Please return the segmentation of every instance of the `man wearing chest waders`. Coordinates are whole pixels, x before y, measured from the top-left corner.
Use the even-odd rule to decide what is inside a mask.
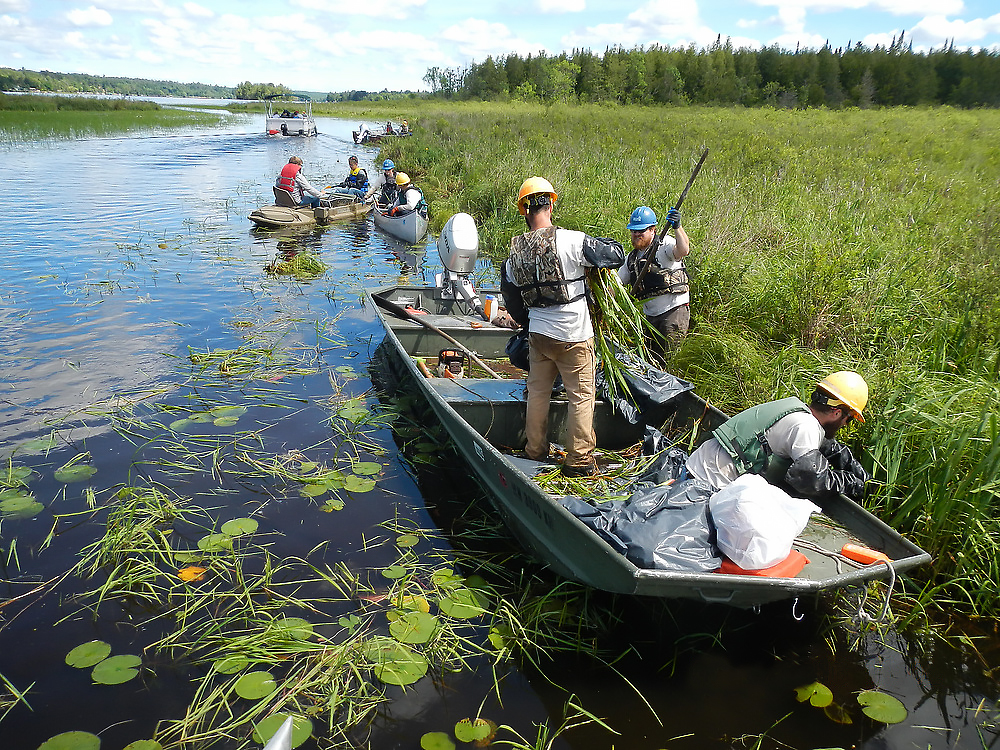
[[[514,286],[527,310],[529,322],[529,363],[525,428],[527,441],[525,453],[528,458],[541,461],[549,455],[548,415],[553,384],[558,374],[562,376],[569,401],[565,460],[561,471],[568,476],[592,476],[599,472],[593,454],[596,444],[593,422],[595,395],[595,360],[592,323],[586,298],[585,267],[618,268],[624,261],[624,251],[619,242],[557,227],[552,222],[553,205],[557,196],[551,184],[543,178],[531,177],[522,184],[517,201],[519,212],[524,216],[529,231],[512,238],[510,255],[502,271],[508,282]]]

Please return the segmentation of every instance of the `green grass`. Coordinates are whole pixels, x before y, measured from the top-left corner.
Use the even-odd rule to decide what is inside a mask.
[[[560,225],[626,241],[625,221],[634,207],[645,203],[661,214],[675,201],[703,148],[711,152],[683,208],[683,223],[691,238],[692,308],[698,325],[673,358],[671,369],[696,383],[701,394],[730,413],[759,402],[788,395],[807,396],[818,379],[837,369],[861,371],[873,389],[868,420],[842,437],[873,466],[883,488],[869,501],[872,507],[934,555],[935,597],[959,601],[974,612],[996,614],[1000,563],[994,408],[1000,394],[1000,262],[1000,111],[936,109],[809,111],[534,105],[413,101],[388,103],[381,109],[339,106],[351,116],[408,117],[416,135],[384,144],[379,158],[391,157],[425,191],[437,228],[455,211],[471,212],[479,227],[481,252],[498,260],[506,256],[511,236],[525,229],[513,203],[519,184],[531,174],[547,177],[560,195],[554,218]]]

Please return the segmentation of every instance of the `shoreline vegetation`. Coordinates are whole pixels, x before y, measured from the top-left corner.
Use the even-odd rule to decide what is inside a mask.
[[[843,439],[873,467],[878,486],[865,505],[933,555],[935,563],[914,576],[917,600],[925,607],[996,618],[1000,580],[1000,421],[995,409],[1000,397],[1000,274],[1000,111],[941,108],[794,110],[694,107],[675,108],[424,101],[409,107],[341,106],[342,116],[408,119],[416,134],[384,143],[377,159],[392,158],[425,191],[437,229],[456,210],[471,213],[479,228],[482,253],[500,262],[512,235],[524,230],[513,200],[521,181],[532,174],[547,177],[559,193],[555,214],[557,224],[626,242],[625,222],[634,206],[646,204],[661,215],[673,204],[704,147],[711,153],[684,206],[684,224],[692,241],[692,312],[698,324],[671,361],[671,370],[695,383],[700,394],[728,413],[785,395],[805,396],[823,375],[842,369],[860,370],[873,388],[866,424],[853,426]]]

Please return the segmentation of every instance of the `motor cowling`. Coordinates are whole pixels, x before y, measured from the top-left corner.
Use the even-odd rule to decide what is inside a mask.
[[[439,236],[437,244],[440,258],[444,268],[454,274],[465,275],[474,272],[478,253],[478,231],[473,217],[466,213],[456,213],[448,219]]]

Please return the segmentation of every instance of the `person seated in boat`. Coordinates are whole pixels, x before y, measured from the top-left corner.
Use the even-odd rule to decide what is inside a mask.
[[[391,121],[387,121],[385,129],[386,134],[390,135],[394,135],[394,130]]]
[[[810,498],[819,499],[842,493],[856,500],[862,499],[871,477],[846,447],[835,439],[836,432],[854,420],[865,422],[862,413],[868,402],[869,389],[865,380],[857,372],[841,371],[829,375],[816,385],[808,405],[794,396],[752,407],[732,417],[713,432],[711,437],[694,451],[685,464],[689,476],[709,483],[716,492],[745,473],[761,474],[770,482]]]
[[[293,112],[291,116],[293,119],[297,118],[301,118],[302,116],[299,111],[297,111],[297,110]]]
[[[359,161],[357,156],[352,155],[349,159],[349,163],[350,173],[342,182],[335,186],[337,192],[341,194],[349,194],[360,200],[365,199],[367,190],[370,188],[367,172],[359,167]]]
[[[594,333],[587,300],[586,267],[619,268],[625,260],[624,249],[619,242],[557,227],[552,220],[553,204],[558,197],[551,184],[541,177],[530,177],[521,185],[517,200],[518,210],[525,219],[529,232],[512,238],[505,274],[528,310],[529,326],[529,363],[525,420],[526,458],[542,461],[549,455],[548,417],[553,385],[558,375],[562,376],[568,399],[566,455],[561,472],[568,476],[593,476],[599,471],[593,454],[596,446],[593,418],[596,399]],[[509,311],[512,304],[505,293]]]
[[[280,115],[281,118],[291,118],[291,114],[288,109],[284,109]]]
[[[396,171],[394,162],[389,159],[385,159],[382,165],[382,181],[369,187],[365,195],[365,200],[368,200],[375,196],[375,200],[378,205],[387,209],[395,204],[398,191],[396,183]]]
[[[667,354],[678,346],[688,330],[690,322],[690,304],[689,281],[683,260],[690,252],[689,238],[680,223],[680,212],[676,209],[669,209],[664,222],[674,229],[674,236],[666,235],[655,249],[651,260],[646,257],[656,239],[657,219],[653,209],[642,205],[632,212],[627,227],[631,234],[632,250],[617,273],[624,284],[633,285],[638,278],[640,283],[633,290],[633,295],[643,302],[644,314],[655,331],[646,334],[647,344],[652,352],[665,361]],[[649,266],[644,273],[639,273],[648,260]]]
[[[388,213],[392,216],[404,216],[419,210],[426,216],[426,203],[420,190],[412,184],[408,175],[399,171],[396,175],[397,196],[395,202]]]
[[[282,170],[276,181],[275,186],[290,193],[294,202],[299,206],[318,207],[323,196],[323,192],[312,186],[302,173],[303,161],[299,156],[292,156]]]
[[[409,133],[409,128],[408,121],[404,119],[402,122],[400,130],[400,134],[405,134]]]

